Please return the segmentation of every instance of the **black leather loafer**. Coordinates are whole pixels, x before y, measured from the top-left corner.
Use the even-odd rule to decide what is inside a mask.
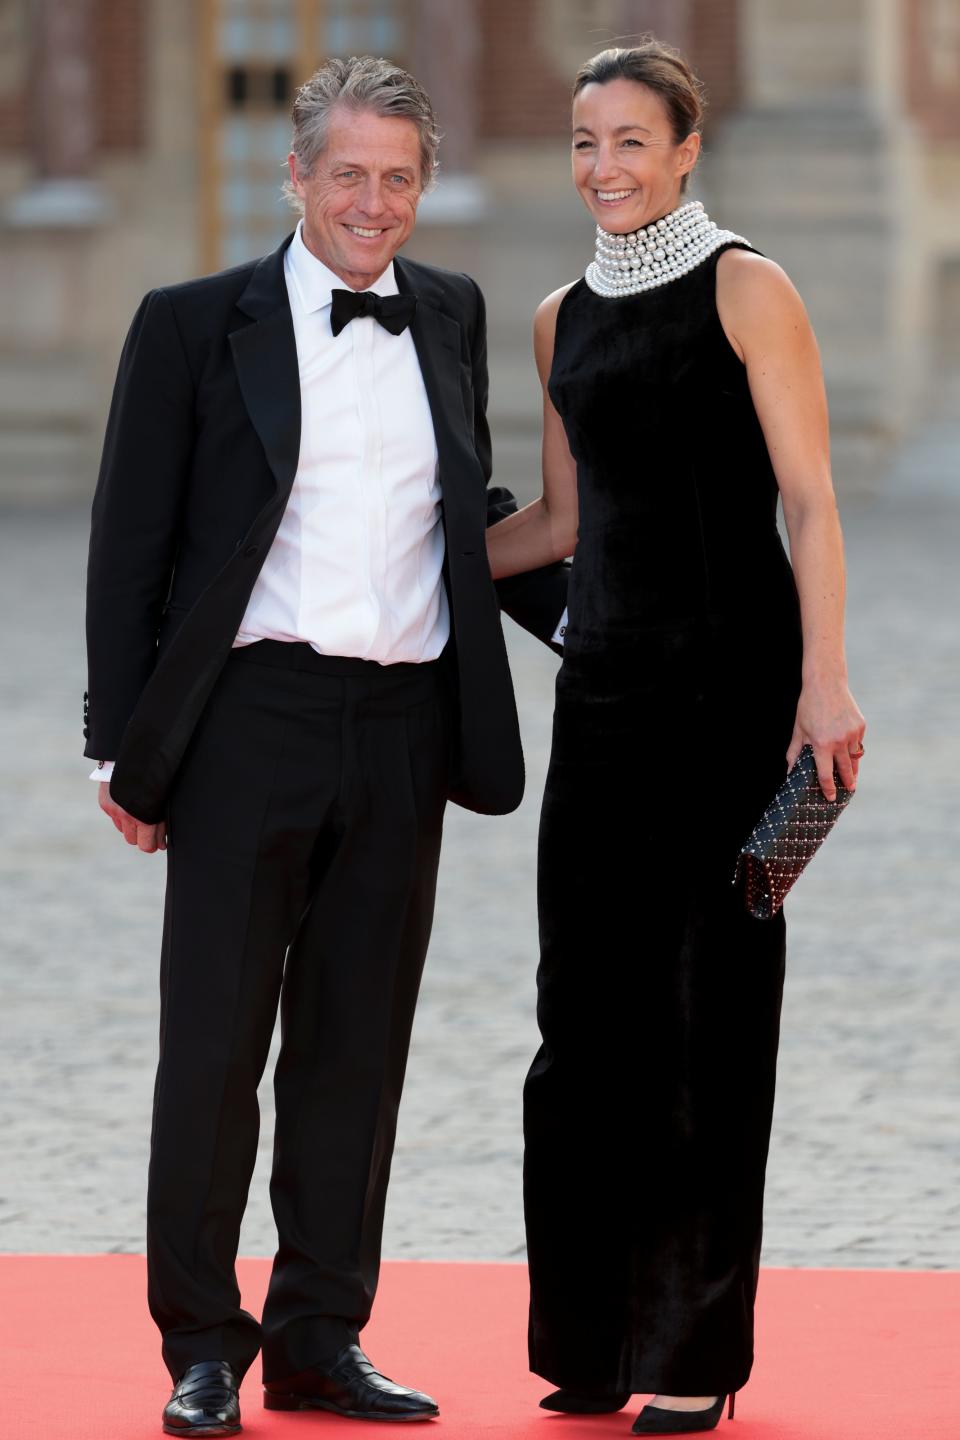
[[[329,1368],[312,1368],[280,1381],[272,1381],[264,1384],[264,1408],[272,1410],[326,1410],[348,1418],[402,1422],[426,1420],[440,1415],[435,1401],[425,1394],[396,1384],[379,1372],[357,1344],[349,1344],[343,1348]]]
[[[241,1431],[239,1399],[238,1395],[240,1380],[230,1365],[223,1361],[204,1361],[190,1366],[176,1384],[162,1415],[163,1431],[168,1435],[213,1437],[238,1435]]]

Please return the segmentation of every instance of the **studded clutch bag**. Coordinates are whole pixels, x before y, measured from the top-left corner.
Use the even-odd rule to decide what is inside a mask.
[[[739,853],[733,884],[743,877],[745,902],[750,913],[759,919],[771,918],[779,911],[787,894],[834,826],[839,816],[849,803],[853,793],[844,787],[836,776],[837,798],[831,802],[824,796],[820,785],[812,746],[806,744],[790,771]]]

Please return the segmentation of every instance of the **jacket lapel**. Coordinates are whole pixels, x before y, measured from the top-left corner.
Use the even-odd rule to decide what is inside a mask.
[[[446,527],[462,534],[476,523],[476,499],[484,494],[484,479],[467,420],[460,380],[461,330],[459,323],[442,311],[426,296],[402,261],[394,260],[399,292],[417,295],[418,303],[411,330],[431,411],[437,445]]]
[[[284,273],[284,256],[292,234],[275,251],[261,259],[236,306],[254,322],[235,329],[229,337],[243,401],[263,446],[278,490],[286,496],[292,486],[299,458],[301,423],[299,370],[294,331]]]

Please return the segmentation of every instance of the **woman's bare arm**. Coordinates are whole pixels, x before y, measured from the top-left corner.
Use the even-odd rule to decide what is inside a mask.
[[[845,589],[843,543],[830,469],[827,403],[817,343],[803,303],[787,276],[774,262],[748,251],[730,250],[722,255],[717,268],[717,301],[720,318],[732,346],[746,365],[748,382],[780,490],[801,606],[803,633],[803,679],[794,732],[786,758],[791,765],[805,742],[813,744],[822,788],[829,799],[835,797],[834,764],[845,786],[856,786],[858,762],[849,755],[859,747],[866,726],[848,688],[843,623]]]
[[[549,396],[547,385],[552,364],[557,313],[568,286],[549,295],[538,308],[534,322],[534,351],[543,392],[542,493],[540,498],[486,530],[488,557],[493,578],[497,579],[538,568],[571,555],[576,545],[577,523],[576,465],[570,453],[562,422]]]

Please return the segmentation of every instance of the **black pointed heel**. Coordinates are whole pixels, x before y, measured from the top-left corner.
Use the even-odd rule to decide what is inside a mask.
[[[544,1397],[540,1402],[540,1408],[563,1413],[580,1414],[598,1414],[611,1413],[621,1410],[631,1398],[630,1392],[619,1392],[606,1395],[596,1394],[561,1388]]]
[[[734,1414],[735,1392],[721,1394],[712,1406],[702,1410],[690,1411],[671,1410],[649,1404],[642,1409],[632,1428],[632,1434],[656,1435],[674,1435],[707,1431],[715,1428],[721,1417],[725,1403],[729,1400],[728,1418],[732,1419]]]

